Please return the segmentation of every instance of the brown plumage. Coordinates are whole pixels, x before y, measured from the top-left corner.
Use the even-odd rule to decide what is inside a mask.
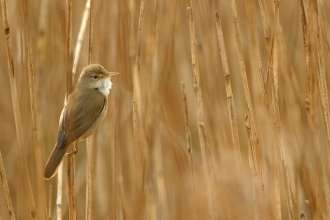
[[[76,141],[80,141],[86,138],[95,132],[95,131],[105,116],[107,111],[107,98],[111,87],[110,76],[117,73],[107,72],[101,65],[93,64],[84,68],[81,74],[75,89],[69,96],[60,116],[57,142],[47,162],[44,174],[44,178],[48,179],[55,175],[60,164],[70,144]]]

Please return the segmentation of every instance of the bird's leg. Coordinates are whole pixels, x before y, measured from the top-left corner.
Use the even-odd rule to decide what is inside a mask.
[[[71,151],[65,154],[68,155],[77,154],[79,152],[77,146],[77,144],[74,144],[73,147],[74,149]]]

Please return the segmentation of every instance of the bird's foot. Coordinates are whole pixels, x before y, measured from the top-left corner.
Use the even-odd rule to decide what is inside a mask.
[[[73,150],[65,154],[68,156],[68,155],[77,154],[79,152],[77,147],[76,146]]]

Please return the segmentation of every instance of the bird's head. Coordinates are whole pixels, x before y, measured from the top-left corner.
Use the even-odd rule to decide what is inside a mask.
[[[116,75],[119,73],[117,72],[111,72],[107,71],[104,67],[98,64],[92,64],[90,65],[89,65],[84,68],[83,69],[78,81],[78,87],[85,87],[95,89],[99,89],[103,94],[102,90],[107,90],[111,89],[111,82],[110,80],[111,76]]]

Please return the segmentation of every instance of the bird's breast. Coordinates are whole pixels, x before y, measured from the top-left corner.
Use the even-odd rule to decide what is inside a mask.
[[[88,129],[78,140],[79,141],[81,141],[93,134],[99,126],[105,117],[107,112],[108,105],[108,101],[106,96],[104,99],[104,105],[102,109],[102,110],[93,123]]]

